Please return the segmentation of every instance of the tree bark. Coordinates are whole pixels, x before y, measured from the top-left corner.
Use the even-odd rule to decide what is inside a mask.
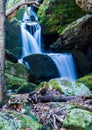
[[[5,64],[4,66],[5,62],[4,64],[5,60],[5,32],[4,25],[5,21],[5,17],[4,13],[5,15],[5,10],[4,6],[5,4],[5,0],[0,0],[0,102],[3,101],[3,97],[4,97],[3,93],[5,84],[4,73],[4,68]]]
[[[8,10],[6,10],[6,17],[9,18],[13,17],[16,13],[18,9],[25,5],[30,5],[34,4],[36,6],[40,6],[39,2],[37,2],[34,0],[21,0],[13,6]]]

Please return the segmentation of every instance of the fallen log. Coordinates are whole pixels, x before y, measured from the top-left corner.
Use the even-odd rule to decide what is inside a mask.
[[[8,18],[8,19],[13,17],[16,13],[18,9],[26,5],[33,5],[37,7],[37,8],[41,5],[38,1],[37,3],[35,0],[26,1],[28,0],[21,0],[21,1],[17,3],[9,9],[7,10],[6,11],[6,18]]]

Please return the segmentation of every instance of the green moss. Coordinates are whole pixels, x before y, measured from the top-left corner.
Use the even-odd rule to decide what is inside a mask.
[[[38,11],[38,15],[40,23],[44,25],[45,25],[46,29],[46,32],[49,33],[54,33],[52,32],[56,33],[55,32],[60,34],[62,31],[66,26],[67,25],[72,22],[76,20],[78,18],[84,15],[84,14],[78,6],[76,5],[75,0],[70,0],[72,1],[66,0],[44,0],[43,4],[40,7]]]
[[[60,92],[66,94],[64,95],[69,95],[71,96],[78,95],[76,96],[81,95],[90,95],[91,93],[87,87],[83,84],[81,83],[77,83],[73,82],[73,83],[69,81],[65,80],[61,78],[62,79],[58,78],[60,79],[53,79],[48,82],[50,88],[52,88],[58,90]]]
[[[53,79],[48,82],[49,87],[59,91],[59,92],[63,93],[62,88],[59,86],[61,86],[59,82],[57,81],[59,80]]]
[[[91,73],[87,75],[78,79],[76,82],[79,83],[84,83],[88,88],[92,90],[92,73]]]
[[[92,15],[87,14],[87,15],[84,16],[78,19],[70,24],[64,29],[63,30],[61,33],[62,35],[69,30],[72,29],[79,24],[79,26],[84,22],[85,23],[90,19],[92,19]]]
[[[79,109],[75,108],[77,109],[73,109],[66,117],[63,123],[63,127],[68,129],[69,130],[91,130],[92,128],[92,112],[87,111],[85,110]]]
[[[11,89],[11,90],[18,89],[18,93],[21,92],[19,93],[24,93],[29,92],[35,89],[36,87],[36,85],[28,82],[24,79],[17,77],[14,76],[6,73],[5,75],[6,79],[6,86],[8,90]]]
[[[8,130],[6,129],[11,130],[23,130],[27,128],[34,130],[41,130],[42,128],[42,124],[41,126],[38,122],[37,124],[37,121],[34,121],[31,117],[24,115],[18,113],[13,111],[2,111],[4,112],[0,112],[0,130]]]

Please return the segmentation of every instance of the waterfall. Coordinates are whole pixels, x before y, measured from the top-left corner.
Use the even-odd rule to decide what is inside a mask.
[[[28,10],[24,13],[23,22],[21,22],[21,27],[22,43],[23,43],[22,50],[22,54],[21,58],[23,58],[25,56],[36,53],[40,53],[45,54],[41,52],[41,28],[38,22],[38,18],[35,12],[33,11],[31,7],[28,7]],[[57,68],[60,75],[60,77],[67,79],[71,81],[75,81],[76,79],[76,71],[73,59],[72,54],[68,53],[60,54],[62,53],[51,53],[47,54],[54,62]]]
[[[50,53],[52,54],[48,54],[53,60],[57,68],[60,75],[60,77],[62,77],[71,81],[75,81],[76,79],[76,71],[73,59],[72,54],[69,53],[65,54],[67,53],[62,54]]]

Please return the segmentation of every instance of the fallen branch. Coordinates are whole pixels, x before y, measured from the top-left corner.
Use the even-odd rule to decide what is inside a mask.
[[[21,1],[17,3],[9,9],[7,10],[6,11],[6,17],[9,18],[13,17],[16,13],[19,8],[25,5],[32,5],[37,6],[37,9],[40,5],[42,4],[40,4],[34,0],[27,1],[25,0],[21,0]]]

